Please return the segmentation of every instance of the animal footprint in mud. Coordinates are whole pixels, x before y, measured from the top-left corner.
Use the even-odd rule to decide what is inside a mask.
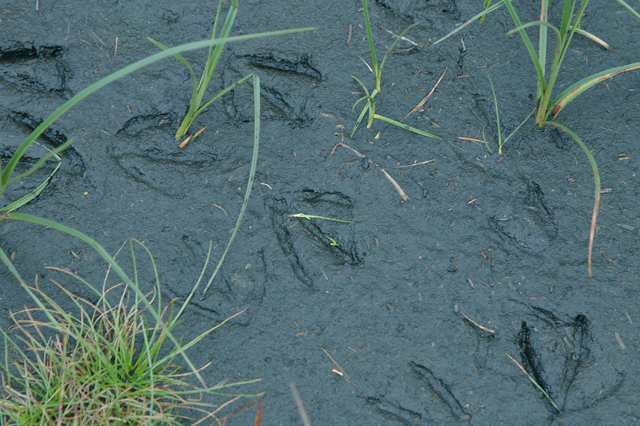
[[[503,212],[504,218],[491,217],[489,221],[492,228],[504,239],[528,254],[537,254],[550,247],[557,236],[558,231],[553,212],[545,203],[544,193],[536,182],[530,181],[527,185],[524,197],[516,198],[509,203],[505,203],[503,207],[507,210]]]
[[[562,321],[551,312],[535,307],[534,318],[529,322],[523,321],[517,339],[520,350],[520,363],[530,376],[549,396],[555,402],[555,408],[548,399],[542,397],[548,410],[553,414],[587,409],[614,394],[622,385],[622,376],[618,373],[618,380],[608,386],[599,381],[590,380],[589,369],[599,363],[594,362],[592,353],[593,341],[589,328],[589,321],[585,315],[579,314],[569,321]],[[614,378],[610,376],[610,381],[613,382]]]
[[[189,196],[192,191],[201,191],[205,188],[222,184],[217,179],[223,180],[221,168],[217,162],[218,156],[210,152],[205,144],[193,144],[188,152],[180,150],[173,137],[175,131],[172,126],[174,122],[169,114],[154,113],[146,115],[135,116],[127,121],[116,134],[115,140],[108,150],[109,154],[123,171],[135,180],[169,197],[182,198]]]
[[[244,76],[257,69],[261,78],[261,114],[264,119],[279,120],[287,121],[291,126],[307,126],[314,120],[307,111],[307,100],[309,96],[309,89],[322,79],[322,75],[311,63],[309,55],[304,55],[293,57],[272,52],[267,54],[232,55],[228,62],[228,67],[224,72],[223,83],[225,87],[231,85]],[[242,85],[231,92],[223,98],[226,110],[230,117],[236,120],[245,122],[253,120],[253,94],[249,85]]]
[[[55,45],[45,46],[37,46],[29,42],[8,41],[0,45],[0,78],[8,83],[22,88],[35,90],[41,92],[48,92],[55,93],[65,99],[69,99],[72,95],[67,87],[67,81],[72,75],[65,61],[61,59],[64,52],[62,46]]]
[[[345,223],[319,219],[307,219],[303,217],[293,218],[289,215],[303,213],[343,220],[352,220],[353,201],[349,197],[339,192],[320,192],[310,189],[305,189],[291,194],[286,198],[275,198],[270,208],[273,227],[283,252],[289,261],[294,273],[299,280],[313,288],[314,279],[321,275],[322,267],[325,263],[336,264],[348,264],[354,266],[362,264],[365,254],[356,242],[353,226]]]

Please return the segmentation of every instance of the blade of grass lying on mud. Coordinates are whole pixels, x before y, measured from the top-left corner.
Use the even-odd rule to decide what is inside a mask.
[[[561,110],[570,102],[583,92],[597,84],[610,78],[622,73],[638,69],[640,69],[640,62],[609,69],[585,78],[575,83],[565,90],[550,103],[548,109],[547,118],[549,114],[553,114],[553,120]]]
[[[6,213],[0,216],[0,223],[9,220],[17,220],[35,224],[55,229],[80,239],[89,245],[102,256],[118,275],[134,292],[145,304],[150,313],[153,317],[160,325],[163,331],[175,346],[177,352],[178,352],[204,388],[208,388],[200,373],[183,350],[179,342],[162,319],[160,315],[153,306],[149,303],[144,294],[135,283],[113,259],[107,251],[95,240],[83,233],[74,229],[50,220],[30,215],[19,213]],[[27,284],[22,278],[2,249],[0,247],[0,258],[23,287],[29,294],[32,299],[36,300],[37,298],[29,289]],[[44,310],[44,305],[39,307]],[[49,318],[52,322],[54,318]]]
[[[338,219],[320,216],[312,215],[308,215],[303,213],[299,213],[297,214],[293,214],[289,215],[289,217],[302,218],[309,220],[313,219],[311,218],[326,220],[339,222],[346,223],[352,223],[352,221]]]
[[[54,169],[44,181],[35,189],[28,194],[22,197],[16,201],[0,209],[0,212],[4,211],[11,212],[26,204],[37,197],[48,185],[53,177],[57,172],[60,167],[62,162],[61,158],[57,154],[63,151],[73,143],[73,139],[71,139],[53,150],[52,150],[36,142],[33,142],[49,152],[34,165],[25,172],[15,177],[8,182],[7,186],[16,181],[29,176],[39,169],[46,161],[53,157],[57,162],[57,163]]]
[[[413,127],[399,122],[386,117],[382,116],[378,114],[374,114],[374,119],[378,119],[387,122],[396,126],[410,131],[420,135],[432,138],[441,139],[443,138],[432,134],[422,130]]]
[[[543,122],[544,126],[552,126],[563,131],[571,136],[579,145],[585,154],[587,156],[592,168],[595,184],[594,208],[593,209],[590,229],[588,251],[588,263],[589,277],[592,278],[592,251],[596,227],[596,223],[599,207],[601,191],[601,183],[597,164],[592,154],[580,138],[572,131],[567,127],[561,124],[554,122],[550,122]]]
[[[505,0],[503,0],[490,7],[486,8],[480,13],[474,16],[470,19],[459,26],[459,27],[452,31],[442,38],[433,43],[433,46],[447,39],[457,33],[463,29],[467,26],[479,19],[483,18],[486,14],[490,13],[496,10],[505,4]],[[485,1],[485,7],[487,5],[486,0]]]
[[[529,379],[536,387],[537,389],[541,391],[551,404],[558,412],[560,411],[558,407],[550,396],[535,380],[522,366],[521,364],[516,361],[513,357],[508,354],[506,354],[519,368]]]
[[[250,196],[254,180],[259,150],[260,128],[260,80],[258,75],[253,74],[253,87],[254,109],[254,136],[253,151],[249,175],[243,203],[231,237],[219,261],[200,298],[202,300],[221,267],[239,230]]]
[[[317,28],[299,28],[301,29],[284,30],[265,33],[244,35],[225,38],[226,39],[206,40],[195,42],[185,44],[162,51],[136,62],[102,79],[79,92],[57,109],[49,116],[35,129],[31,133],[15,152],[0,175],[0,198],[4,191],[16,165],[30,144],[39,136],[56,120],[65,113],[73,106],[91,94],[112,82],[148,65],[160,60],[174,55],[183,52],[221,44],[248,40],[265,37],[275,36],[307,31],[312,31]]]
[[[619,3],[629,11],[636,19],[640,20],[640,14],[634,10],[634,9],[623,0],[617,0],[618,2]]]

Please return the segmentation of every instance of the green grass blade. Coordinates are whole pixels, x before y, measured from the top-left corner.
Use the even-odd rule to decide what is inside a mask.
[[[0,190],[0,197],[1,197],[5,189],[14,182],[25,177],[27,177],[36,171],[48,160],[53,157],[57,161],[57,165],[45,180],[35,189],[28,194],[22,197],[18,200],[0,209],[0,212],[4,211],[11,212],[26,204],[37,197],[48,185],[53,177],[57,172],[60,167],[62,162],[61,158],[57,154],[65,150],[74,141],[71,139],[53,150],[34,142],[49,152],[27,171],[13,178],[4,186]]]
[[[302,218],[309,220],[313,219],[311,218],[326,220],[344,223],[352,223],[352,221],[338,219],[320,216],[314,215],[308,215],[303,213],[299,213],[297,214],[293,214],[289,215],[289,217]]]
[[[546,121],[542,123],[544,127],[548,126],[552,126],[570,135],[579,145],[587,157],[591,165],[594,177],[595,187],[594,205],[590,229],[588,252],[588,265],[589,277],[592,278],[592,250],[596,227],[596,221],[599,208],[601,189],[601,183],[597,164],[592,154],[580,138],[572,131],[567,127],[561,124],[554,122]]]
[[[215,101],[226,94],[233,90],[240,85],[255,75],[253,73],[246,76],[234,83],[219,92],[200,106],[196,111],[194,118],[202,112]]]
[[[537,73],[539,81],[542,87],[542,93],[546,92],[546,88],[545,73],[539,60],[532,43],[524,29],[520,29],[519,33],[529,53]],[[505,0],[505,4],[512,18],[516,27],[517,28],[522,26],[520,19],[511,2],[513,0]]]
[[[253,151],[248,181],[242,206],[231,237],[219,261],[200,298],[202,300],[217,274],[224,261],[237,234],[243,219],[244,215],[250,196],[254,180],[259,150],[260,128],[260,80],[258,74],[253,74],[254,119],[254,138]]]
[[[519,368],[529,379],[535,386],[548,400],[557,411],[560,412],[560,410],[551,397],[536,381],[515,359],[508,354],[507,355]]]
[[[636,19],[640,20],[640,14],[637,12],[629,5],[623,0],[617,0],[619,4],[620,4],[628,10]]]
[[[375,47],[373,41],[370,24],[367,4],[367,0],[363,0],[363,12],[365,20],[365,24],[367,35],[369,45],[374,69],[374,73],[377,81],[378,71],[378,65],[375,51]]]
[[[563,35],[566,34],[569,29],[570,23],[575,5],[575,0],[564,0],[563,11],[561,19],[561,23],[560,30]]]
[[[369,97],[358,118],[350,135],[351,139],[360,125],[364,117],[367,112],[370,112],[370,117],[372,116],[371,111],[371,101]]]
[[[374,114],[374,119],[378,119],[389,123],[401,128],[405,129],[422,136],[439,139],[443,139],[440,137],[427,132],[410,126],[391,119],[378,114]]]
[[[533,109],[531,113],[525,118],[503,142],[503,145],[506,144],[509,139],[516,134],[517,131],[528,121],[530,117],[534,115],[535,111],[535,109]]]
[[[484,10],[480,13],[476,15],[442,38],[433,43],[435,45],[449,38],[463,29],[475,21],[496,10],[503,5],[504,5],[506,0],[503,0]]]
[[[484,2],[483,11],[486,11],[490,5],[491,1],[492,0],[485,0]],[[479,23],[483,25],[484,19],[486,15],[481,17]]]
[[[570,43],[577,29],[580,28],[581,20],[584,14],[584,12],[588,3],[588,0],[581,0],[580,8],[572,25],[569,18],[567,27],[561,26],[560,32],[564,38],[562,42],[562,52],[558,60],[553,62],[557,62],[557,67],[559,68],[569,48]],[[573,13],[574,5],[572,3],[571,10],[571,16]],[[564,24],[565,18],[563,14],[563,26]],[[554,65],[552,65],[552,73],[553,71]],[[550,86],[554,86],[551,83]],[[568,33],[568,35],[564,35]]]
[[[178,341],[165,324],[157,311],[150,303],[141,291],[109,254],[99,243],[82,232],[50,220],[30,215],[18,213],[7,213],[0,216],[0,223],[6,220],[16,220],[28,222],[55,229],[80,239],[89,245],[108,262],[111,267],[118,275],[135,293],[140,299],[144,301],[146,307],[157,322],[175,346],[176,351],[181,354],[183,359],[201,383],[203,387],[207,387],[200,373],[193,364],[181,347]],[[0,249],[0,257],[10,270],[19,280],[24,287],[28,287],[7,259],[5,254]],[[32,298],[37,299],[34,295]]]
[[[395,47],[400,40],[404,37],[409,30],[419,24],[415,23],[409,26],[400,34],[389,48],[385,54],[382,61],[379,69],[378,72],[377,80],[381,80],[382,69],[388,57],[388,56]],[[378,87],[377,86],[378,92],[380,92],[380,88]]]
[[[559,39],[561,38],[561,33],[557,28],[545,21],[532,21],[525,24],[519,26],[507,32],[510,35],[514,33],[533,26],[539,26],[543,28],[549,28],[553,30],[556,37]],[[542,65],[542,61],[540,64]],[[545,47],[546,50],[546,44]]]
[[[490,85],[492,92],[494,103],[496,115],[497,130],[498,136],[498,146],[499,144],[498,154],[502,154],[502,148],[503,144],[502,139],[498,105],[494,87],[488,71],[489,70],[485,69]]]
[[[183,56],[179,54],[172,55],[185,65],[189,72],[192,79],[192,93],[194,97],[196,92],[197,86],[197,79],[195,73],[193,69],[189,63]],[[162,50],[167,50],[170,48],[163,44],[143,34],[144,37],[149,41],[154,44]]]
[[[622,73],[638,69],[640,68],[640,62],[609,69],[585,78],[573,84],[559,95],[549,104],[547,116],[553,113],[553,120],[561,110],[570,102],[583,92],[597,84],[610,78]]]
[[[547,42],[547,27],[543,25],[540,25],[539,32],[538,57],[541,67],[544,76],[546,70]],[[549,0],[541,0],[541,4],[540,21],[544,22],[548,22],[548,12]],[[538,81],[538,86],[536,100],[539,100],[542,96],[542,85]]]
[[[363,108],[350,135],[351,139],[360,125],[366,113],[370,111],[370,120],[372,116],[371,111],[372,97],[369,92],[365,85],[358,79],[352,75],[350,76],[359,83],[363,89],[366,95],[365,97],[359,99],[354,105],[352,109],[361,101],[366,99],[367,101],[366,105]]]
[[[214,40],[206,40],[188,43],[162,51],[136,62],[104,78],[84,89],[67,101],[43,121],[27,138],[20,146],[5,167],[0,178],[0,186],[7,183],[17,163],[24,154],[29,145],[39,136],[56,120],[72,107],[85,98],[96,91],[114,81],[148,65],[165,58],[174,56],[175,54],[183,52],[221,44],[249,40],[259,38],[290,34],[299,32],[316,30],[318,28],[298,28],[300,29],[284,30],[264,33],[243,35]]]

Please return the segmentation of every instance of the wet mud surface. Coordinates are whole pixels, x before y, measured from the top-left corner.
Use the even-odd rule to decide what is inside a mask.
[[[247,393],[262,391],[263,425],[301,425],[289,385],[295,382],[313,425],[631,425],[640,423],[640,335],[639,188],[640,161],[637,156],[639,72],[625,73],[591,89],[562,111],[557,119],[580,135],[599,163],[603,192],[594,247],[593,279],[587,277],[587,250],[594,182],[588,161],[575,142],[553,130],[539,131],[528,121],[498,155],[494,103],[484,67],[489,67],[496,88],[504,136],[509,134],[533,109],[536,77],[521,39],[504,34],[514,24],[503,9],[435,47],[429,44],[477,13],[479,5],[458,1],[372,0],[370,14],[379,57],[400,31],[413,22],[418,23],[385,64],[379,113],[400,121],[428,94],[444,72],[441,83],[427,103],[403,122],[443,137],[429,140],[379,121],[348,138],[359,112],[350,109],[363,92],[350,73],[371,87],[373,78],[360,57],[370,61],[359,1],[241,2],[234,34],[309,26],[320,27],[316,32],[229,45],[211,84],[211,93],[254,71],[261,76],[263,106],[260,156],[254,188],[242,226],[223,267],[203,301],[196,298],[184,316],[182,334],[191,338],[242,309],[247,311],[208,337],[190,355],[197,366],[212,361],[204,377],[212,383],[262,378],[261,382],[240,389]],[[194,128],[209,127],[198,139],[180,150],[173,136],[187,107],[191,85],[187,71],[176,60],[165,60],[122,79],[96,93],[58,120],[39,142],[51,148],[75,138],[49,188],[21,211],[61,222],[93,236],[113,254],[131,236],[145,242],[155,256],[165,295],[184,298],[200,274],[211,241],[215,263],[224,250],[241,205],[250,166],[253,135],[252,86],[243,85],[198,117]],[[11,1],[0,12],[0,154],[5,162],[31,130],[67,99],[104,76],[156,51],[140,31],[170,46],[209,37],[215,12],[212,2],[70,2],[62,7],[33,1]],[[100,286],[107,266],[79,240],[23,223],[4,223],[0,229],[2,245],[24,277],[59,278],[44,266],[66,267]],[[612,45],[611,53],[583,38],[575,38],[558,82],[559,90],[590,74],[638,60],[640,25],[630,16],[591,2],[583,26]],[[8,327],[9,315],[30,302],[8,272],[2,270],[0,327]],[[5,194],[10,201],[38,185],[37,175]],[[554,400],[556,409],[507,355],[517,361]],[[493,151],[457,137],[482,138],[483,129]],[[290,217],[299,213],[342,219],[347,223]],[[534,20],[537,6],[521,5],[522,21]],[[34,164],[43,150],[35,145],[27,152],[25,165]],[[184,54],[200,68],[207,55],[203,51]],[[229,424],[250,424],[252,415],[243,412]],[[90,293],[71,280],[64,285],[84,296]],[[117,258],[131,270],[125,249]],[[152,282],[149,265],[141,271]],[[404,200],[388,177],[406,194]]]

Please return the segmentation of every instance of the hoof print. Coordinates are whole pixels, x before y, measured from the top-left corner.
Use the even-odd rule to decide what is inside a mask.
[[[285,57],[272,54],[231,56],[229,60],[229,69],[224,71],[223,83],[226,87],[233,84],[244,76],[250,74],[253,70],[258,69],[261,79],[261,115],[263,119],[284,121],[295,127],[303,127],[312,123],[313,119],[307,111],[308,89],[322,80],[322,74],[312,66],[308,55],[304,55],[294,58]],[[245,122],[253,120],[253,94],[250,82],[237,87],[223,98],[227,114],[234,120]]]
[[[116,140],[108,149],[109,154],[123,171],[133,179],[167,196],[174,198],[185,198],[195,186],[191,182],[200,181],[203,186],[208,185],[217,159],[216,154],[206,151],[202,145],[196,145],[188,154],[184,151],[179,149],[179,144],[173,139],[174,123],[171,114],[161,113],[154,113],[130,118],[116,134]]]
[[[71,175],[73,180],[85,177],[86,166],[82,156],[72,145],[59,154],[64,160],[60,170]],[[17,111],[10,111],[8,115],[9,119],[16,125],[22,128],[27,134],[31,132],[40,125],[43,120],[35,117],[27,112]],[[69,140],[62,130],[57,129],[53,126],[49,126],[40,136],[40,140],[44,140],[50,147],[54,148],[58,147]],[[28,153],[32,149],[30,146]],[[8,153],[3,153],[3,155],[8,155]],[[51,160],[49,163],[53,164]]]
[[[290,262],[293,272],[299,280],[311,287],[315,278],[321,275],[322,265],[327,264],[359,266],[363,263],[365,254],[357,243],[352,224],[316,218],[308,219],[300,217],[290,217],[290,215],[302,213],[342,220],[352,220],[353,201],[349,197],[339,192],[321,192],[310,189],[305,189],[291,194],[290,199],[280,198],[274,199],[270,209],[274,230],[284,254]]]
[[[67,63],[62,58],[64,51],[63,47],[58,45],[46,46],[37,46],[29,42],[8,41],[0,45],[0,78],[9,83],[22,88],[54,93],[65,99],[69,99],[71,94],[67,87],[67,81],[72,75]]]
[[[524,196],[513,200],[507,208],[511,211],[507,217],[502,219],[491,217],[488,221],[494,230],[506,240],[527,254],[538,254],[552,245],[558,235],[558,230],[552,210],[545,203],[544,194],[537,182],[529,181]]]

